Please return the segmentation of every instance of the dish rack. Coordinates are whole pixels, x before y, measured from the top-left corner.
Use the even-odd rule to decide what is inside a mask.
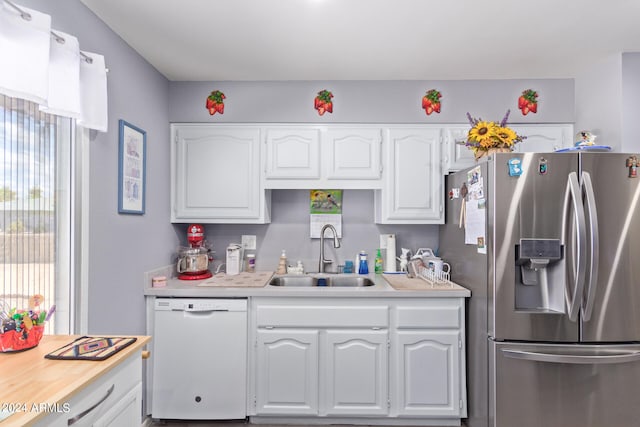
[[[420,266],[417,270],[416,276],[421,279],[425,281],[433,286],[437,285],[440,286],[448,286],[453,287],[454,283],[449,280],[450,276],[449,272],[436,272],[430,269]]]

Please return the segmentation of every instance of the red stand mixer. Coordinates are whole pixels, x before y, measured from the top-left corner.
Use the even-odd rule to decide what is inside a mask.
[[[211,250],[207,246],[204,236],[204,229],[202,225],[198,224],[192,224],[188,226],[187,235],[188,247],[180,247],[178,250],[178,257],[177,266],[178,278],[182,280],[200,280],[212,277],[212,273],[208,269],[209,262],[212,261]]]

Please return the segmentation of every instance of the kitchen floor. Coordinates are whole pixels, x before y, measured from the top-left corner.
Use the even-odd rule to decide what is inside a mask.
[[[254,424],[244,423],[240,421],[190,421],[186,422],[182,421],[159,421],[151,423],[150,427],[229,427],[282,427],[305,427],[308,425],[278,424]],[[359,425],[358,427],[388,427],[386,426],[382,426],[374,425],[376,426]],[[326,425],[330,427],[342,426],[346,427],[351,425]],[[314,424],[314,427],[322,427],[322,425]],[[464,423],[460,426],[464,427]]]

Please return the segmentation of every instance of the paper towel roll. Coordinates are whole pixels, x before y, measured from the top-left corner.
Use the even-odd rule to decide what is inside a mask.
[[[395,234],[388,234],[387,237],[387,247],[385,257],[384,271],[389,272],[397,272],[396,263],[396,241]]]

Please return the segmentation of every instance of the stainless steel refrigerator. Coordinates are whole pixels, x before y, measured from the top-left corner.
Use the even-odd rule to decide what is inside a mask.
[[[636,172],[640,154],[574,152],[570,153],[499,153],[477,167],[447,176],[446,224],[440,230],[440,254],[451,266],[452,280],[472,290],[467,309],[468,427],[623,427],[640,425],[640,178]],[[467,228],[459,225],[464,193]],[[470,244],[476,236],[465,233],[482,234],[484,245]],[[469,215],[477,222],[472,228]],[[484,218],[484,227],[477,218]]]

